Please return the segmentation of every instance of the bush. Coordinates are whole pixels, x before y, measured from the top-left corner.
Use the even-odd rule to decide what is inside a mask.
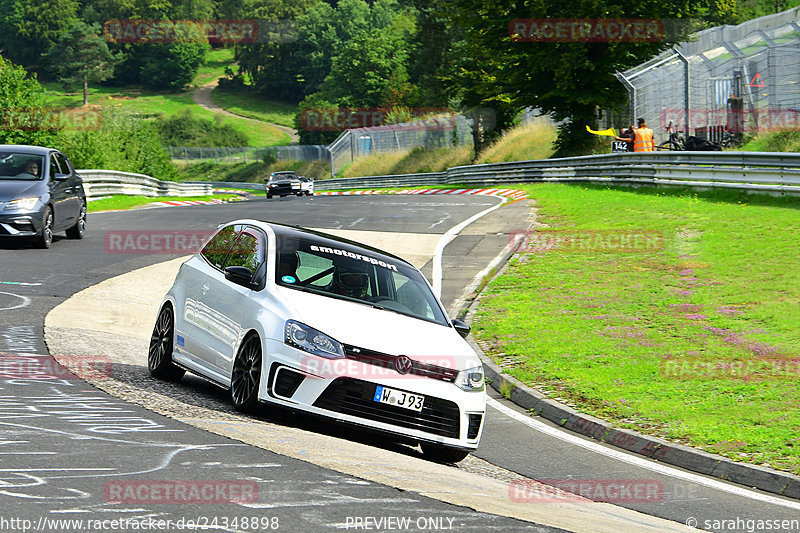
[[[53,146],[59,137],[60,121],[55,114],[44,106],[44,90],[35,78],[28,78],[25,69],[0,56],[0,144],[27,144],[43,146]],[[47,122],[47,130],[43,126],[42,116]]]
[[[226,124],[221,123],[221,117],[217,116],[214,121],[194,117],[189,107],[178,114],[168,117],[158,117],[156,124],[162,143],[166,146],[211,147],[221,146],[230,147],[247,146],[249,141],[247,135]]]
[[[114,170],[146,174],[159,179],[174,180],[177,176],[177,169],[173,164],[168,153],[161,143],[155,122],[151,120],[143,120],[124,113],[105,111],[99,129],[78,132],[64,135],[59,144],[59,148],[69,156],[76,168],[88,169],[93,168]]]

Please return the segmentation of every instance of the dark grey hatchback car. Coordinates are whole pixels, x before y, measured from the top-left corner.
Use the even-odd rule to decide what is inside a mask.
[[[81,179],[66,156],[56,149],[21,145],[0,145],[0,238],[29,238],[42,248],[50,248],[54,232],[65,231],[68,238],[82,239],[86,229],[86,196]]]

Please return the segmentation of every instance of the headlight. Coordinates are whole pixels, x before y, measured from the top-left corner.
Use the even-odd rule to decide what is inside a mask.
[[[454,382],[460,389],[470,392],[484,391],[484,371],[482,366],[475,367],[465,370],[459,372]]]
[[[29,198],[24,198],[13,200],[7,203],[5,207],[6,210],[32,210],[36,205],[39,200],[39,197],[27,197]]]
[[[285,343],[289,345],[312,354],[331,359],[337,359],[346,357],[342,346],[339,342],[315,329],[294,320],[288,320],[285,325]]]

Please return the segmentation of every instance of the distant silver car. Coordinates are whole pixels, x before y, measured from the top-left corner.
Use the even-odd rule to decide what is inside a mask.
[[[86,230],[87,201],[81,178],[76,172],[68,158],[60,151],[50,148],[22,145],[0,145],[0,238],[29,238],[40,248],[50,248],[54,232],[65,231],[68,238],[82,239]]]
[[[304,176],[298,176],[301,183],[301,189],[303,193],[308,196],[313,196],[314,192],[314,183],[313,178],[309,178]]]

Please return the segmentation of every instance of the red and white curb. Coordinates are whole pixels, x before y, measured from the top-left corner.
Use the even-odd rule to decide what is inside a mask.
[[[511,189],[377,189],[373,190],[365,190],[343,191],[336,192],[328,191],[317,192],[316,195],[368,195],[391,194],[399,194],[436,195],[440,194],[449,195],[476,195],[499,196],[505,197],[514,200],[521,200],[529,197],[528,193],[524,191]]]
[[[142,208],[149,208],[172,207],[194,205],[206,205],[228,203],[229,201],[218,199],[212,199],[210,200],[185,200],[181,201],[177,200],[173,201],[164,201],[147,204]]]

